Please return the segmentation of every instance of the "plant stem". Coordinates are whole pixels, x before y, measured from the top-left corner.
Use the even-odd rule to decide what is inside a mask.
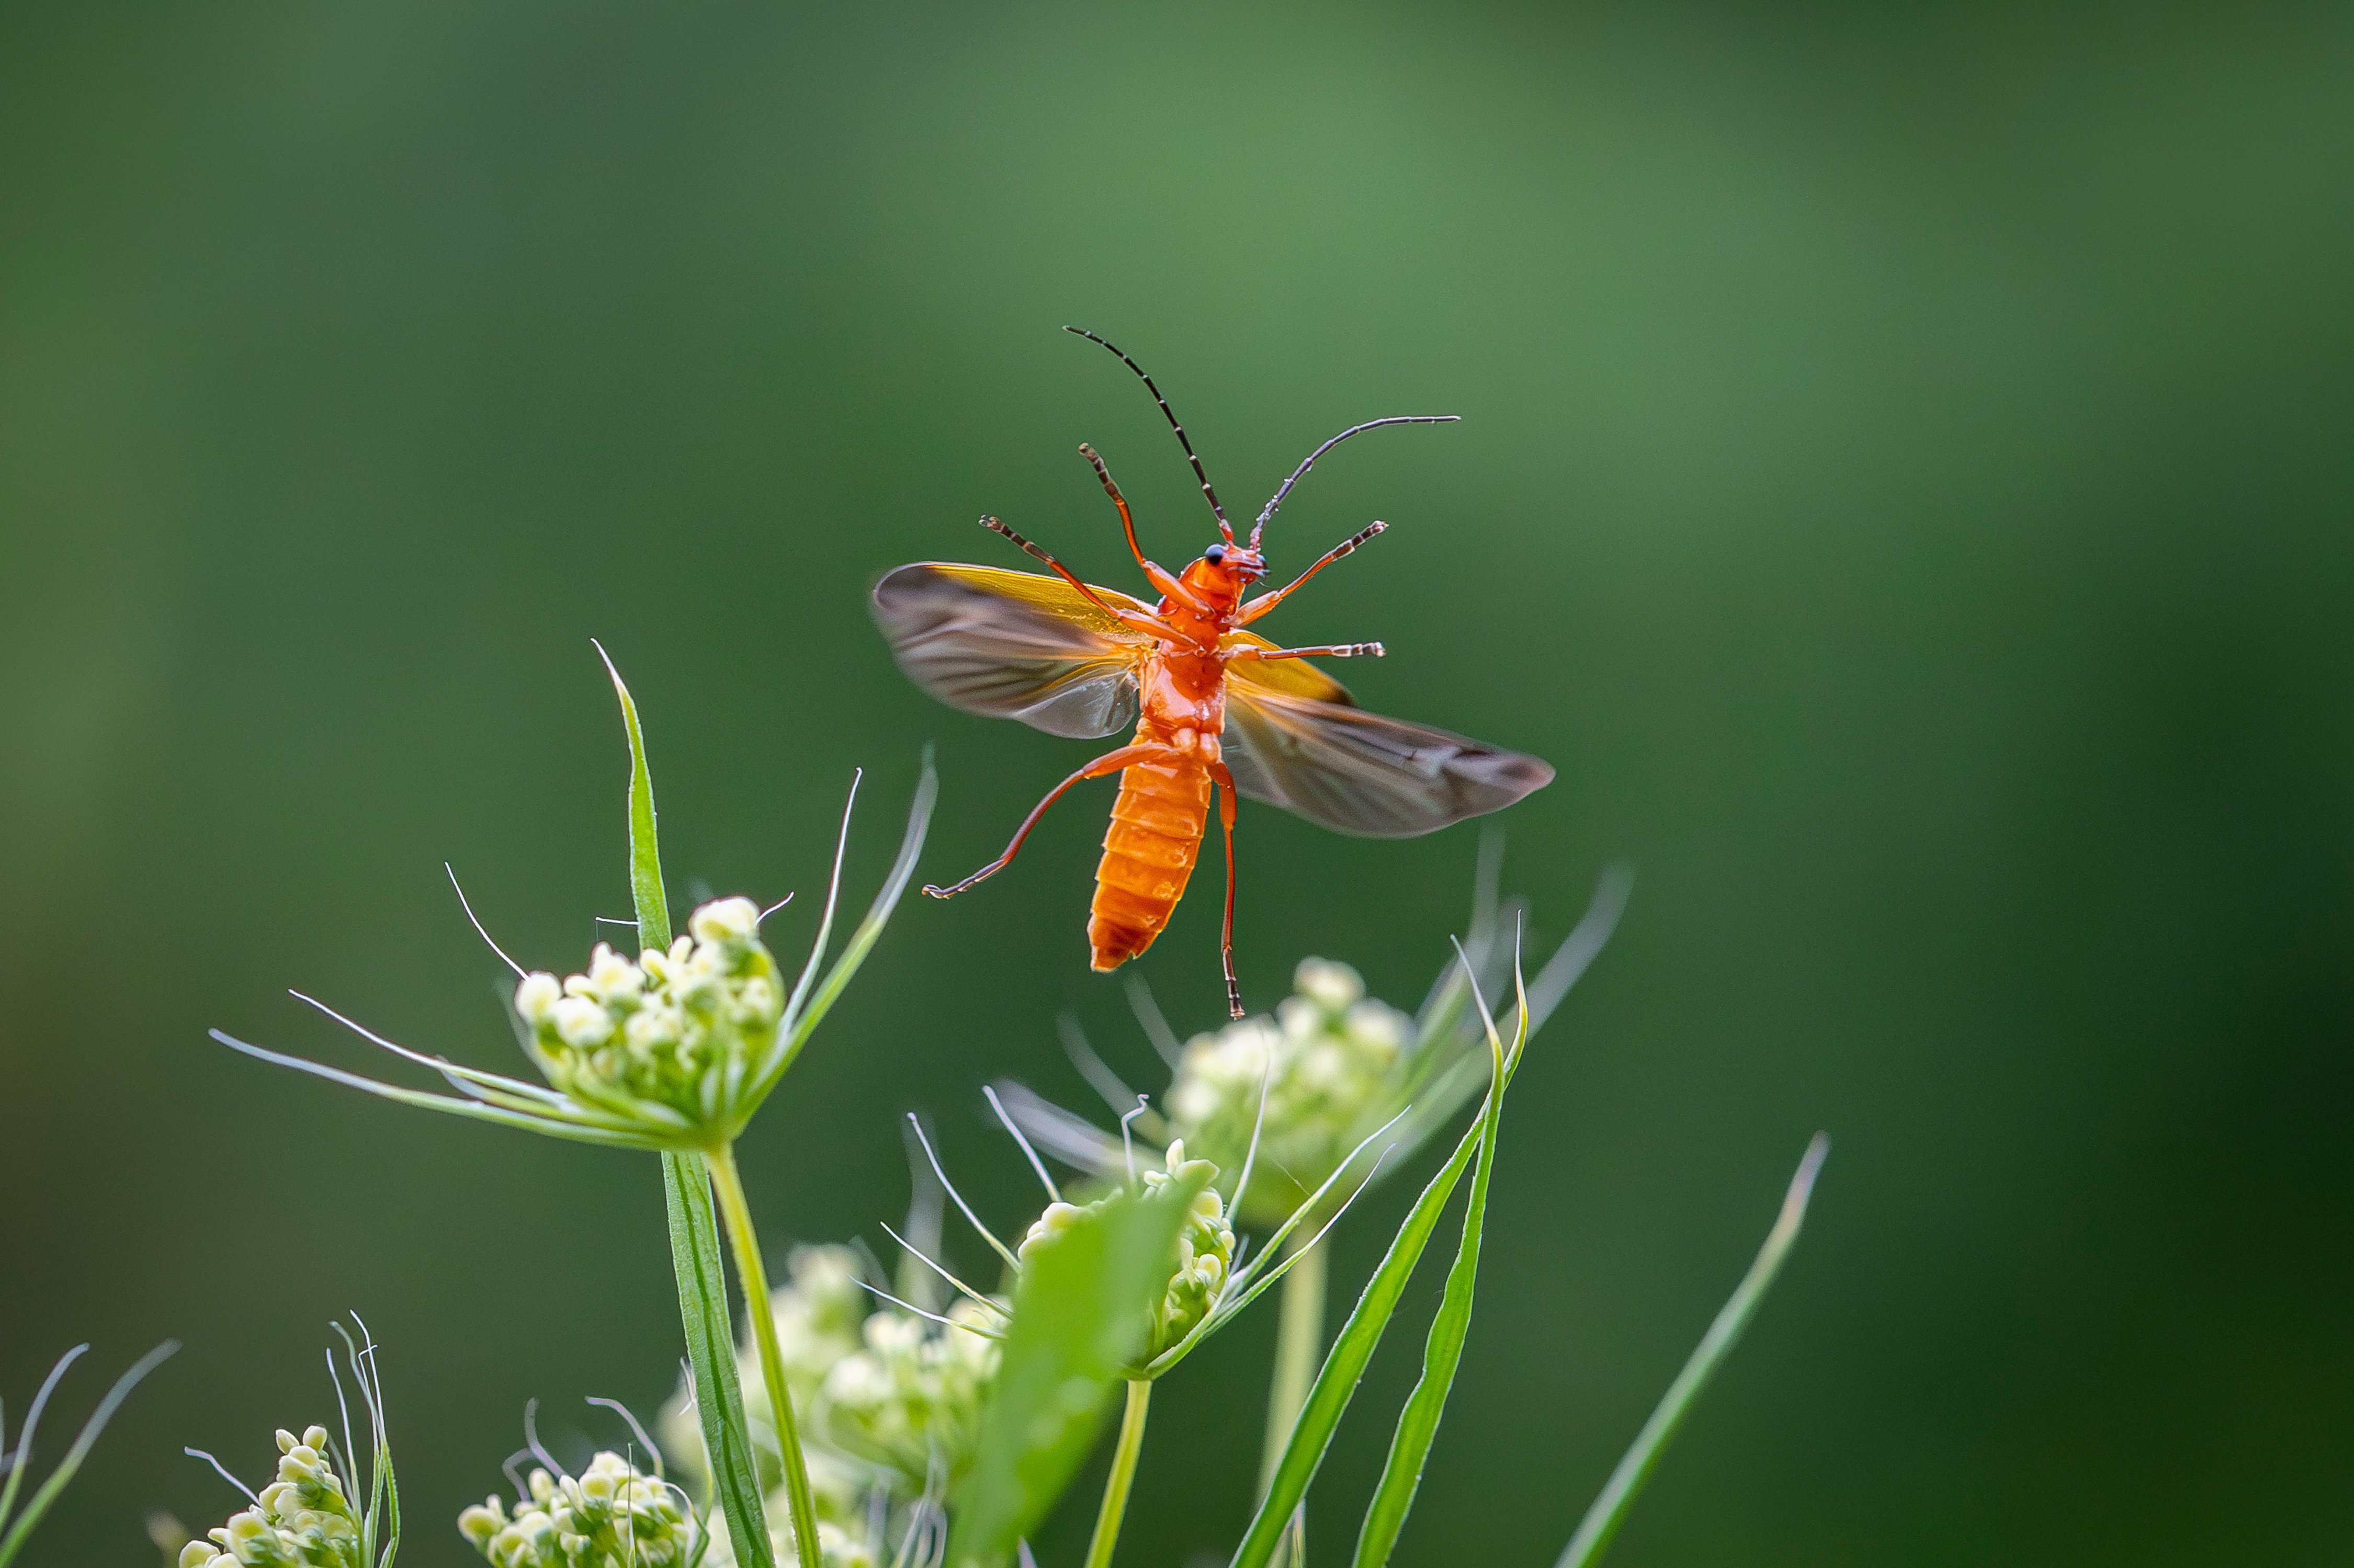
[[[705,1155],[737,1266],[778,1435],[799,1568],[822,1568],[813,1499],[777,1338],[765,1267],[730,1144],[724,1144]]]
[[[1140,1459],[1152,1384],[1145,1379],[1127,1382],[1127,1399],[1120,1432],[1086,1563],[1086,1568],[1109,1568],[1129,1494]]]
[[[1271,1383],[1259,1494],[1264,1496],[1289,1440],[1321,1359],[1327,1272],[1325,1252],[1320,1247],[1298,1255],[1283,1277],[1278,1347]]]
[[[1265,1497],[1283,1457],[1320,1363],[1327,1274],[1326,1255],[1320,1247],[1297,1255],[1283,1278],[1277,1354],[1271,1383],[1259,1494]],[[1278,1568],[1299,1568],[1305,1561],[1304,1509],[1295,1510],[1273,1561]]]

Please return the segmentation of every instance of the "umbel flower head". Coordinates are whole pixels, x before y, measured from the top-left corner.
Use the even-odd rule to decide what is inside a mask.
[[[909,1118],[932,1169],[970,1224],[1018,1277],[1031,1260],[1127,1192],[1139,1194],[1143,1202],[1186,1204],[1174,1241],[1173,1272],[1151,1315],[1137,1360],[1123,1374],[1129,1381],[1153,1381],[1167,1373],[1276,1283],[1324,1234],[1304,1234],[1300,1226],[1330,1198],[1354,1158],[1392,1128],[1378,1127],[1324,1182],[1277,1224],[1255,1257],[1241,1263],[1233,1212],[1218,1190],[1221,1170],[1211,1160],[1191,1158],[1182,1140],[1173,1141],[1162,1155],[1163,1170],[1135,1172],[1132,1146],[1127,1150],[1126,1180],[1083,1204],[1066,1201],[1033,1145],[994,1089],[984,1088],[993,1108],[1048,1192],[1049,1204],[1025,1232],[1017,1249],[1008,1249],[981,1223],[949,1181],[915,1118]],[[911,1255],[962,1292],[967,1301],[990,1307],[991,1321],[973,1324],[975,1332],[1001,1332],[1006,1317],[1002,1298],[984,1298],[920,1250],[904,1241]],[[1258,1150],[1246,1150],[1237,1186],[1247,1189]]]
[[[589,1143],[643,1150],[712,1150],[732,1142],[778,1084],[878,938],[912,874],[938,787],[927,763],[897,856],[866,916],[830,969],[821,975],[837,909],[851,815],[846,804],[825,904],[807,962],[789,990],[759,932],[762,912],[747,897],[726,897],[704,904],[690,916],[688,935],[631,959],[599,943],[584,971],[564,978],[524,970],[493,945],[519,978],[514,1001],[524,1045],[546,1084],[473,1068],[395,1044],[299,991],[293,995],[376,1045],[440,1074],[457,1095],[420,1092],[256,1046],[215,1030],[212,1038],[242,1053],[407,1104]]]
[[[758,939],[759,911],[748,898],[730,897],[705,904],[692,913],[688,931],[664,949],[647,949],[634,961],[599,943],[585,971],[564,978],[538,971],[525,976],[514,992],[514,1009],[527,1032],[526,1046],[552,1087],[583,1106],[618,1118],[667,1124],[681,1137],[709,1128],[731,1138],[749,1114],[745,1094],[775,1040],[786,997],[775,960]]]
[[[398,1504],[385,1423],[381,1384],[375,1363],[376,1347],[355,1314],[361,1333],[359,1340],[335,1325],[345,1344],[345,1366],[355,1382],[370,1457],[357,1472],[342,1373],[331,1351],[326,1361],[346,1417],[339,1445],[323,1425],[309,1425],[299,1435],[282,1428],[274,1434],[280,1456],[274,1478],[257,1492],[243,1486],[211,1456],[192,1448],[186,1452],[207,1462],[248,1497],[249,1504],[200,1539],[186,1541],[176,1559],[181,1568],[391,1568],[399,1539]],[[356,1493],[347,1485],[345,1475],[362,1476]]]
[[[703,1561],[712,1534],[676,1486],[642,1471],[615,1452],[599,1452],[579,1476],[555,1476],[543,1467],[528,1475],[529,1499],[518,1498],[512,1514],[497,1493],[460,1514],[460,1531],[494,1568],[688,1568]]]
[[[1484,1029],[1473,1005],[1474,978],[1489,994],[1506,988],[1522,911],[1494,896],[1496,857],[1492,841],[1483,856],[1470,933],[1413,1015],[1367,995],[1363,977],[1347,964],[1310,957],[1296,968],[1295,992],[1268,1015],[1238,1021],[1180,1044],[1140,989],[1138,1013],[1172,1075],[1161,1112],[1132,1110],[1140,1099],[1074,1034],[1069,1041],[1076,1062],[1123,1120],[1154,1139],[1175,1140],[1218,1165],[1228,1202],[1240,1222],[1274,1225],[1332,1185],[1378,1129],[1394,1125],[1394,1149],[1408,1154],[1487,1087],[1490,1065]],[[1529,1033],[1540,1029],[1608,938],[1631,885],[1623,868],[1604,875],[1584,916],[1528,986]],[[1013,1118],[1037,1142],[1076,1164],[1114,1174],[1127,1159],[1123,1142],[1015,1084],[998,1086]],[[1518,1002],[1497,1021],[1508,1037],[1519,1029]]]
[[[328,1457],[329,1436],[324,1427],[313,1425],[300,1436],[281,1428],[275,1434],[281,1456],[275,1479],[258,1493],[252,1507],[231,1515],[223,1526],[208,1531],[209,1540],[191,1540],[181,1551],[178,1568],[207,1568],[226,1563],[260,1568],[362,1568],[361,1523]]]
[[[1259,1132],[1264,1174],[1247,1196],[1254,1217],[1266,1220],[1289,1213],[1348,1156],[1368,1128],[1402,1108],[1390,1103],[1393,1077],[1414,1034],[1414,1019],[1367,995],[1362,977],[1347,964],[1310,957],[1296,968],[1295,994],[1279,1003],[1274,1016],[1242,1020],[1187,1044],[1164,1101],[1166,1128],[1227,1167],[1237,1171],[1255,1130]]]
[[[1178,1346],[1206,1322],[1222,1300],[1232,1272],[1235,1241],[1223,1202],[1214,1184],[1218,1168],[1206,1160],[1188,1160],[1182,1140],[1172,1143],[1165,1155],[1165,1171],[1143,1172],[1140,1185],[1149,1199],[1177,1201],[1195,1186],[1177,1237],[1176,1268],[1154,1309],[1141,1360],[1146,1365]],[[1041,1249],[1050,1245],[1091,1209],[1110,1202],[1108,1195],[1087,1206],[1053,1201],[1029,1229],[1016,1251],[1025,1263]]]
[[[821,1520],[862,1536],[872,1506],[901,1516],[928,1490],[936,1494],[960,1478],[973,1456],[981,1404],[999,1361],[995,1330],[1003,1302],[960,1300],[935,1316],[881,1297],[864,1285],[865,1258],[847,1246],[798,1247],[788,1261],[789,1282],[772,1292],[770,1308],[792,1398],[802,1419],[802,1440]],[[748,1330],[738,1356],[745,1401],[766,1483],[779,1479],[773,1425]],[[663,1409],[657,1432],[672,1457],[692,1474],[708,1473],[701,1435],[684,1383]]]

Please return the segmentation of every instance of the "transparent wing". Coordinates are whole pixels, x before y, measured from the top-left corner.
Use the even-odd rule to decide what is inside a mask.
[[[925,692],[968,713],[1014,718],[1058,736],[1082,738],[1107,736],[1127,727],[1137,716],[1137,666],[1151,644],[1056,577],[949,563],[918,563],[887,573],[872,592],[874,612],[901,669]],[[1150,609],[1113,589],[1095,589],[1108,603],[1123,608]]]
[[[1282,807],[1333,831],[1358,836],[1410,837],[1508,806],[1553,780],[1553,769],[1538,758],[1490,747],[1451,733],[1364,712],[1320,671],[1306,672],[1340,695],[1335,699],[1308,694],[1295,661],[1241,662],[1229,665],[1224,757],[1241,794]]]

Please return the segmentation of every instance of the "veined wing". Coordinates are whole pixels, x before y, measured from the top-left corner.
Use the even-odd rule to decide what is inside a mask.
[[[1553,768],[1536,758],[1495,748],[1451,733],[1365,712],[1336,683],[1299,661],[1245,661],[1229,664],[1224,758],[1241,794],[1279,806],[1341,833],[1374,837],[1411,837],[1508,806],[1553,779]],[[1316,696],[1307,688],[1320,683],[1339,696]]]
[[[921,688],[945,703],[973,714],[1015,718],[1052,734],[1073,738],[1098,737],[1124,729],[1137,717],[1137,666],[1152,643],[1091,603],[1060,578],[969,565],[919,562],[887,573],[872,592],[875,615],[901,669]],[[1107,603],[1121,608],[1150,609],[1117,590],[1096,588]]]

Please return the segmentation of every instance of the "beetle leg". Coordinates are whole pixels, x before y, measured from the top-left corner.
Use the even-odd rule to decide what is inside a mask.
[[[1268,612],[1286,597],[1307,581],[1324,567],[1352,553],[1363,545],[1386,530],[1386,523],[1376,521],[1344,541],[1313,563],[1297,578],[1284,588],[1259,597],[1242,606],[1236,624],[1246,624]]]
[[[945,899],[968,889],[1008,865],[1047,809],[1065,792],[1078,782],[1118,771],[1164,748],[1134,744],[1118,748],[1089,762],[1055,787],[1024,819],[1002,854],[961,881],[945,888],[927,884],[923,890],[928,895]]]
[[[1222,960],[1231,1014],[1236,1020],[1246,1015],[1234,962],[1234,916],[1235,890],[1234,848],[1234,830],[1236,817],[1235,787],[1231,772],[1223,762],[1212,763],[1210,770],[1218,789],[1218,810],[1224,832],[1226,866],[1226,885],[1222,938]]]
[[[1005,537],[1054,571],[1092,605],[1133,630],[1161,640],[1188,641],[1181,632],[1156,618],[1138,611],[1120,609],[1104,600],[1094,588],[1082,580],[1045,550],[991,515],[983,515],[980,524]]]
[[[1143,556],[1134,527],[1130,510],[1102,459],[1089,444],[1082,443],[1078,450],[1092,465],[1106,492],[1118,508],[1131,552],[1141,570],[1157,591],[1205,616],[1214,612],[1204,603],[1175,576]]]
[[[1253,660],[1260,661],[1317,657],[1344,658],[1363,656],[1382,657],[1385,651],[1382,642],[1370,642],[1265,649],[1244,645],[1234,649],[1226,654],[1229,662]]]

